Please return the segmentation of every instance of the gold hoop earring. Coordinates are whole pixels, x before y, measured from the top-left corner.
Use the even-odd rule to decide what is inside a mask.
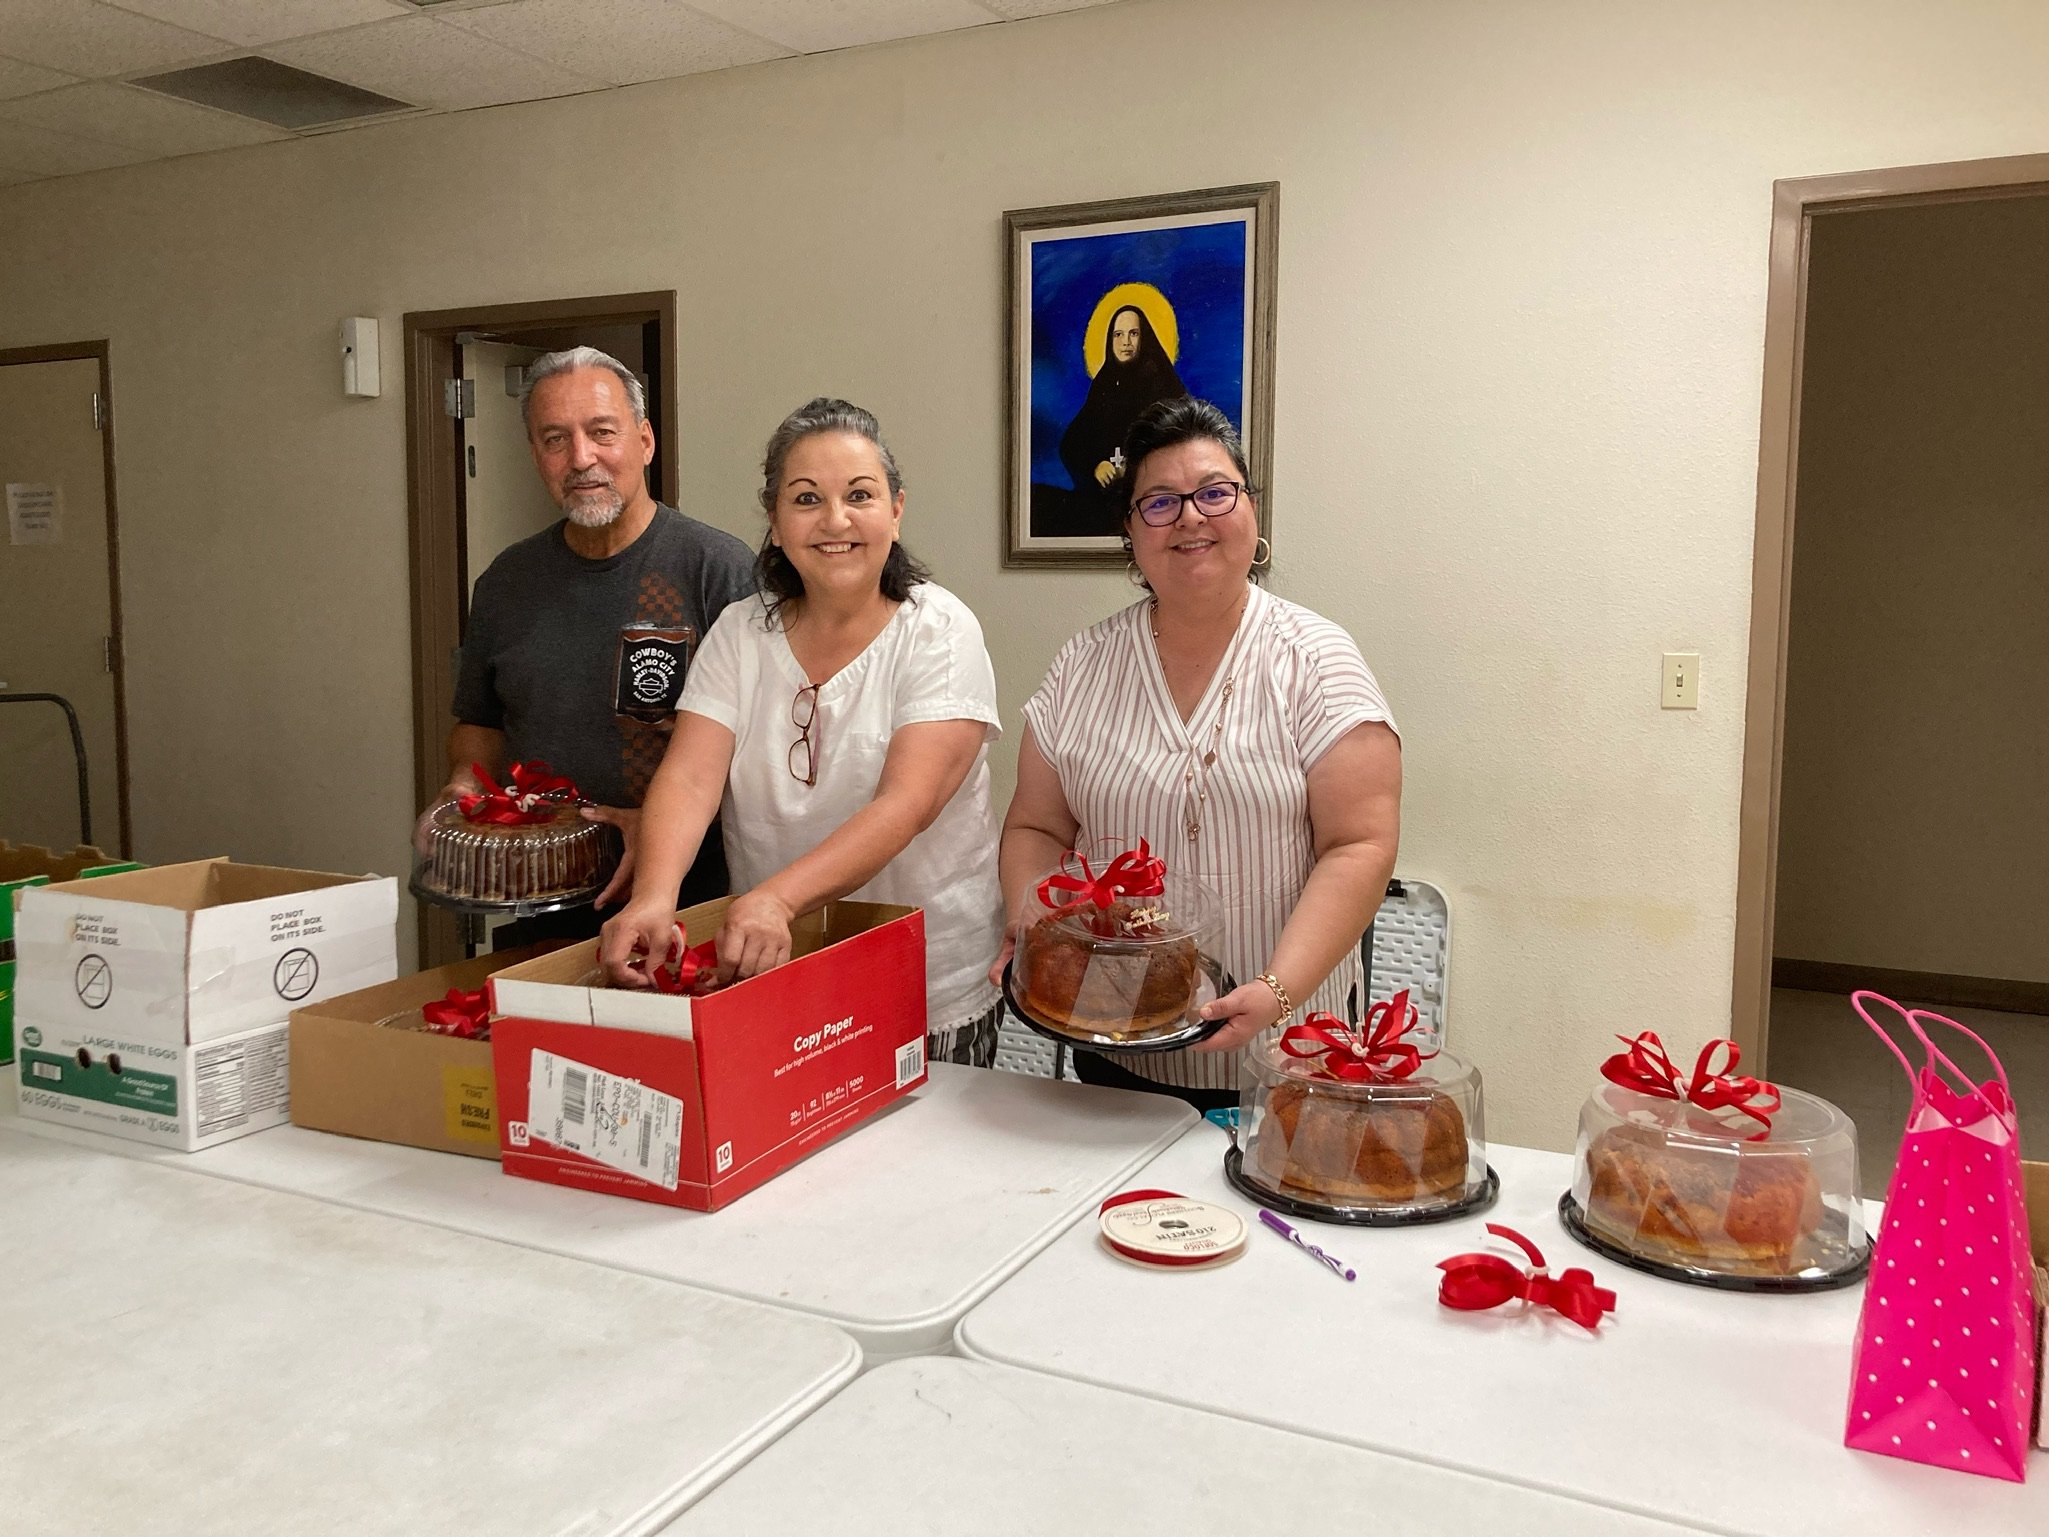
[[[1256,568],[1263,569],[1271,565],[1272,559],[1272,552],[1270,543],[1265,536],[1260,536],[1256,542],[1255,551],[1255,558],[1252,564]],[[1266,553],[1262,556],[1259,551],[1263,547]]]
[[[1149,589],[1149,584],[1135,560],[1127,560],[1127,581],[1136,588]]]

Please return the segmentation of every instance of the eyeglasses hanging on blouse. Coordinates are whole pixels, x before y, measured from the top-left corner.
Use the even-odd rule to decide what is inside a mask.
[[[816,786],[817,778],[817,755],[818,737],[814,735],[820,684],[809,684],[797,691],[791,709],[791,724],[799,730],[800,735],[790,746],[787,757],[787,767],[793,778],[808,787]]]

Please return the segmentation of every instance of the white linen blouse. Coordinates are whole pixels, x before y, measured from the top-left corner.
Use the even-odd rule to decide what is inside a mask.
[[[997,828],[986,751],[1001,732],[993,670],[976,616],[957,596],[930,582],[918,585],[865,650],[819,689],[812,731],[817,783],[807,786],[789,770],[789,751],[799,735],[791,714],[798,692],[810,685],[781,628],[754,602],[733,603],[714,623],[693,660],[678,709],[714,720],[735,733],[735,748],[721,809],[724,844],[735,891],[749,890],[810,851],[874,798],[894,730],[913,723],[965,719],[985,725],[984,742],[965,780],[935,821],[851,899],[918,906],[925,910],[929,1032],[940,1035],[987,1012],[997,997],[985,974],[1001,942],[1002,904],[997,875]]]

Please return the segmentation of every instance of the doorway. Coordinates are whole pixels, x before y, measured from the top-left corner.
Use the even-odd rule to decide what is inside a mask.
[[[2049,155],[1779,184],[1772,253],[1731,1034],[1771,1077],[1837,1102],[1860,1125],[1867,1187],[1883,1188],[1909,1099],[1906,1079],[1849,1008],[1847,993],[1864,985],[1959,1018],[1992,1043],[2013,1079],[2049,1079],[2049,713],[2040,706],[2049,689]],[[2049,1135],[2049,1122],[2029,1128],[2023,1095],[2024,1140]]]
[[[673,414],[676,395],[675,294],[668,291],[407,313],[404,324],[413,626],[414,805],[420,806],[447,781],[445,753],[459,648],[473,584],[500,551],[559,518],[528,457],[519,398],[525,368],[544,353],[587,344],[618,358],[642,379],[657,440],[648,470],[650,489],[660,502],[675,506],[679,492]],[[419,905],[419,964],[430,967],[460,958],[466,949],[460,923],[452,913]]]
[[[83,841],[126,858],[132,847],[130,818],[112,408],[107,344],[95,342],[0,350],[0,483],[5,485],[5,528],[0,530],[0,839],[63,850]]]

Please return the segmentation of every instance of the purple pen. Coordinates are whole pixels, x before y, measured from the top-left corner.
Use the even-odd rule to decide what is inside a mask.
[[[1258,1214],[1260,1221],[1270,1229],[1300,1248],[1348,1282],[1356,1282],[1356,1272],[1319,1247],[1306,1241],[1299,1231],[1268,1209],[1261,1208]]]

